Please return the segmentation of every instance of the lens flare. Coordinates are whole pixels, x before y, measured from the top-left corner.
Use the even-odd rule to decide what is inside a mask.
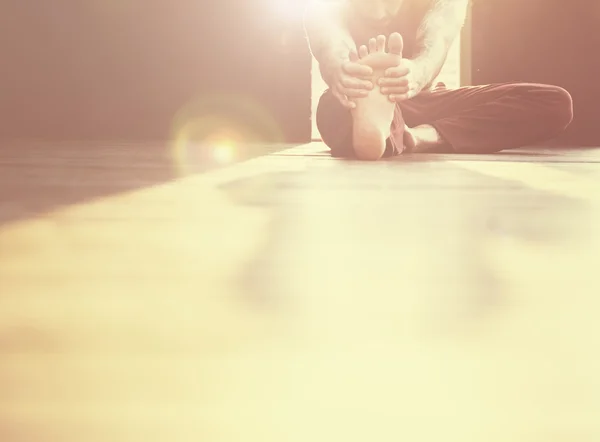
[[[190,103],[178,112],[173,122],[172,135],[173,142],[171,156],[176,170],[180,176],[185,176],[206,162],[228,163],[245,155],[244,151],[252,145],[268,143],[282,143],[283,133],[273,115],[264,107],[249,97],[215,94]]]
[[[224,164],[231,163],[235,158],[235,147],[232,142],[227,141],[223,141],[214,145],[213,151],[213,158],[219,163]]]

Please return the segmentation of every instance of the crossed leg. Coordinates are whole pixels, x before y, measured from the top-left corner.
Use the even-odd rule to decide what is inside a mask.
[[[408,149],[418,152],[437,151],[461,153],[492,153],[507,149],[513,149],[546,141],[558,135],[571,123],[573,116],[573,108],[571,96],[564,89],[554,86],[538,84],[521,83],[519,84],[501,84],[465,87],[453,90],[443,88],[424,92],[413,99],[400,104],[399,108],[409,129],[405,141]]]
[[[405,143],[409,150],[421,152],[476,153],[489,153],[536,144],[550,139],[561,133],[573,119],[573,106],[571,97],[568,92],[558,86],[525,83],[521,84],[500,84],[480,86],[470,86],[452,90],[442,88],[423,92],[419,96],[396,105],[383,157],[402,153]],[[353,121],[351,113],[340,105],[328,90],[320,99],[317,114],[317,125],[323,140],[330,147],[333,157],[356,157],[353,147]],[[405,132],[406,125],[409,129]]]

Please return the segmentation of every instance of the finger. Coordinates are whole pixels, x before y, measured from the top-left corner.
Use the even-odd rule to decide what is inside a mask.
[[[342,106],[346,108],[351,109],[355,107],[355,103],[351,101],[344,95],[335,90],[332,90],[333,94],[338,100]]]
[[[356,98],[366,97],[370,91],[363,89],[359,89],[351,87],[345,87],[343,84],[339,83],[335,89],[340,96],[344,96],[349,99]]]
[[[379,52],[384,52],[386,47],[386,39],[385,35],[379,35],[376,40],[376,50]]]
[[[337,90],[342,94],[344,95],[348,98],[362,98],[368,96],[369,91],[362,89],[347,88],[342,86]]]
[[[406,100],[409,99],[409,94],[400,94],[396,95],[389,95],[389,100],[393,102],[398,103]]]
[[[349,53],[349,57],[350,61],[354,63],[359,61],[359,56],[356,50],[357,49],[351,49]]]
[[[367,56],[369,52],[367,46],[363,45],[361,45],[358,52],[359,56],[361,59],[366,57]]]
[[[374,86],[372,82],[353,77],[346,76],[341,78],[340,82],[343,87],[351,89],[355,89],[372,90]]]
[[[354,109],[356,106],[357,105],[353,102],[347,99],[339,102],[343,105],[342,106],[348,109]]]
[[[339,99],[340,104],[345,108],[348,109],[352,109],[356,107],[356,104],[347,98],[343,96]]]
[[[406,77],[402,77],[398,78],[383,78],[379,79],[378,84],[383,87],[398,87],[407,86],[409,82],[408,78]]]
[[[368,43],[368,48],[370,53],[372,53],[376,52],[377,48],[377,41],[375,38],[371,38]]]
[[[356,63],[348,62],[342,66],[344,72],[352,77],[367,78],[371,77],[373,74],[373,69],[368,66]]]
[[[409,74],[410,73],[410,69],[405,66],[401,65],[399,66],[387,69],[384,73],[385,77],[389,77],[394,78],[403,77]]]
[[[352,101],[348,99],[348,98],[344,96],[340,96],[339,101],[342,106],[347,109],[352,109],[356,107],[356,104]]]

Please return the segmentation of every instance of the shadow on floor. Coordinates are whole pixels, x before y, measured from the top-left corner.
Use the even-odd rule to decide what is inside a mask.
[[[432,275],[447,273],[462,279],[468,288],[458,290],[463,307],[460,319],[484,319],[506,307],[506,282],[495,261],[489,258],[494,256],[493,247],[499,245],[517,256],[521,248],[534,250],[538,247],[574,244],[590,234],[580,225],[581,219],[587,219],[587,204],[562,196],[524,187],[504,187],[502,191],[489,192],[485,191],[490,185],[499,186],[500,179],[465,171],[461,172],[470,179],[459,187],[451,186],[454,174],[442,174],[451,182],[438,184],[438,192],[422,191],[428,189],[424,181],[407,193],[404,186],[387,186],[376,191],[368,183],[382,180],[386,168],[377,168],[379,175],[370,175],[371,164],[357,163],[364,165],[360,174],[352,172],[353,167],[337,169],[337,180],[342,172],[345,190],[356,188],[364,198],[368,189],[374,190],[371,195],[381,192],[392,193],[400,204],[406,204],[410,212],[421,221],[411,223],[393,211],[373,205],[372,209],[381,211],[382,219],[388,214],[400,231],[390,231],[390,242],[403,232],[402,225],[412,226],[411,236],[422,236],[423,244],[432,241],[431,251],[420,254],[433,260],[425,263]],[[298,272],[290,274],[290,267],[309,268],[307,255],[326,261],[337,254],[335,249],[316,245],[314,253],[306,253],[312,249],[319,232],[314,224],[304,226],[305,220],[317,218],[306,215],[323,209],[309,200],[310,191],[322,187],[324,174],[331,174],[334,181],[336,174],[332,171],[314,170],[312,174],[283,172],[269,173],[228,182],[219,187],[235,204],[266,208],[270,218],[269,235],[255,257],[239,276],[239,284],[244,297],[242,301],[250,308],[273,310],[288,309],[286,291],[295,285]],[[420,194],[423,201],[417,207],[408,196]],[[414,251],[399,247],[396,253],[400,256]],[[390,168],[402,167],[406,172],[405,166],[392,162]],[[348,206],[342,203],[339,210],[347,210]],[[303,252],[296,251],[299,244],[303,246]],[[353,179],[366,174],[363,180]],[[442,252],[447,259],[439,259]],[[414,163],[409,158],[406,165]],[[329,206],[326,210],[338,210]],[[445,203],[440,203],[441,194]],[[455,239],[445,241],[448,236]]]
[[[228,182],[218,187],[234,202],[240,205],[266,208],[269,212],[269,234],[253,259],[239,276],[238,283],[243,294],[241,301],[250,309],[259,309],[265,311],[278,311],[286,306],[281,306],[281,301],[286,298],[281,293],[283,285],[280,278],[286,278],[285,265],[282,261],[281,247],[287,245],[290,223],[294,222],[294,213],[289,210],[290,202],[285,200],[291,196],[290,192],[298,184],[299,172],[285,172],[270,172],[248,178],[244,178]]]
[[[31,218],[68,205],[79,204],[100,198],[141,189],[175,180],[186,174],[202,173],[232,164],[213,154],[212,147],[194,147],[185,152],[176,152],[165,142],[131,143],[117,142],[67,142],[63,143],[21,142],[9,143],[3,141],[0,147],[0,225]],[[258,156],[292,147],[288,145],[257,145],[237,150],[235,162],[240,162]]]

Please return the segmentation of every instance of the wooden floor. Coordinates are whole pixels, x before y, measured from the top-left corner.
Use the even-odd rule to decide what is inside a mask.
[[[9,146],[0,151],[0,438],[4,442],[281,442],[382,441],[441,442],[596,442],[600,440],[600,327],[599,323],[600,193],[600,150],[527,150],[492,156],[409,156],[379,163],[357,163],[330,159],[320,143],[279,151],[228,167],[206,167],[206,152],[175,156],[163,145],[76,144]]]

